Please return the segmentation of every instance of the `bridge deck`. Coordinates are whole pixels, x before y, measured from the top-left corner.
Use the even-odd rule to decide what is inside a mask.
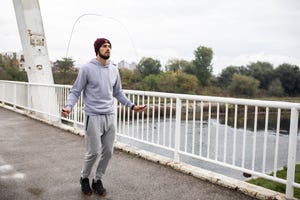
[[[116,149],[103,181],[108,193],[107,198],[101,198],[95,195],[87,196],[81,194],[79,182],[80,173],[84,151],[84,139],[78,136],[11,111],[1,108],[0,109],[0,199],[10,200],[11,199],[70,199],[74,200],[78,199],[108,199],[119,200],[128,199],[132,200],[149,199],[203,199],[207,200],[228,199],[254,199],[236,191],[219,186],[200,180],[196,178],[176,171],[172,169],[128,154]]]

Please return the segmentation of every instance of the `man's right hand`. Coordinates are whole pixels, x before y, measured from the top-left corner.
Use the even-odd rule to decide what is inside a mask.
[[[71,111],[70,108],[66,107],[64,109],[63,107],[61,114],[63,117],[67,117]]]

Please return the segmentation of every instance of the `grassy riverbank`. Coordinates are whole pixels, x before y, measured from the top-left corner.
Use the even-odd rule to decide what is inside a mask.
[[[276,191],[280,192],[281,193],[285,193],[286,186],[283,184],[272,181],[262,178],[255,178],[257,179],[252,179],[246,182],[248,182],[266,188]],[[277,171],[277,177],[279,178],[286,179],[287,172],[287,168],[285,166],[283,170],[281,170]],[[300,183],[300,164],[297,164],[296,166],[295,177],[295,181],[298,183]],[[296,188],[294,188],[294,197],[300,199],[300,189]],[[273,175],[273,173],[270,174]]]

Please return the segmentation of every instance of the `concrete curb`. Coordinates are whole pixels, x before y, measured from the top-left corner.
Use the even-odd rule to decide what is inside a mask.
[[[166,157],[130,146],[116,141],[114,147],[118,149],[139,157],[162,165],[170,167],[176,170],[193,176],[198,178],[202,180],[208,181],[212,183],[241,192],[247,195],[258,199],[265,200],[287,200],[284,194],[271,190],[251,184],[246,182],[235,179],[213,172],[193,166],[188,164],[175,162],[171,159]],[[42,122],[56,127],[69,132],[77,135],[84,136],[84,131],[75,128],[59,123],[54,123],[50,121],[43,119],[37,117],[25,111],[13,108],[9,106],[3,105],[0,104],[4,108],[21,114]]]

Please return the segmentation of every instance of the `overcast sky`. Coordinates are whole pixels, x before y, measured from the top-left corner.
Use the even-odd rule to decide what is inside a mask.
[[[246,65],[257,60],[271,62],[275,67],[285,62],[300,66],[300,0],[184,0],[90,0],[39,0],[50,60],[55,61],[66,56],[68,44],[72,28],[77,18],[84,14],[92,13],[97,15],[87,15],[79,19],[75,27],[70,44],[68,56],[73,58],[77,65],[84,64],[95,56],[93,48],[93,42],[98,37],[105,37],[111,40],[112,46],[112,60],[116,63],[124,59],[128,62],[138,62],[144,56],[160,60],[163,66],[170,59],[175,58],[189,60],[193,60],[195,48],[201,46],[211,47],[213,51],[213,73],[217,75],[224,68],[230,65]],[[0,52],[13,51],[22,51],[12,0],[0,0]]]

